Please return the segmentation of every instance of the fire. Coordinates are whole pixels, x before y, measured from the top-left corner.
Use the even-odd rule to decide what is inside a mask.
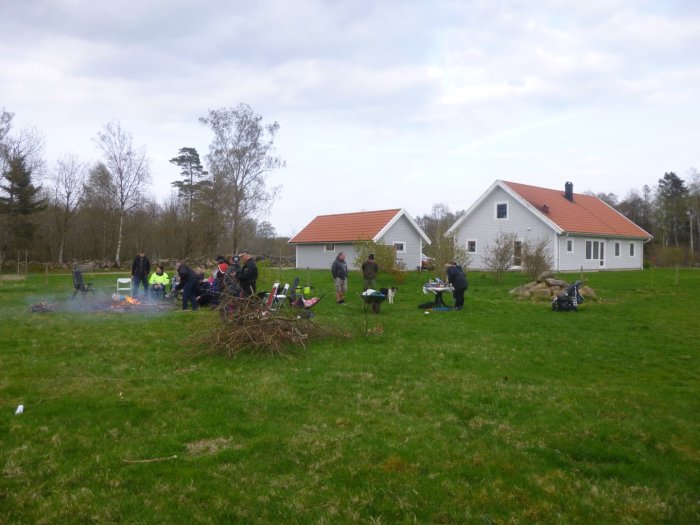
[[[139,300],[133,297],[126,295],[113,294],[112,299],[112,308],[117,308],[122,306],[133,305],[138,305],[142,303]]]

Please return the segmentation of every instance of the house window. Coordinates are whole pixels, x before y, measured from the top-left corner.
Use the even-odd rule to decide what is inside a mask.
[[[635,245],[634,243],[630,243],[629,247],[629,251],[630,257],[634,257],[635,255]]]
[[[567,239],[566,248],[566,252],[570,254],[573,253],[574,249],[574,244],[573,239]]]
[[[513,266],[518,267],[522,266],[522,241],[516,239],[513,246]]]
[[[604,266],[604,248],[605,246],[604,241],[594,241],[586,240],[586,260],[598,260],[600,266]]]
[[[467,240],[466,247],[467,245],[467,252],[471,254],[476,254],[477,252],[477,241],[475,240]]]
[[[395,249],[396,253],[405,253],[406,249],[406,243],[404,242],[393,242],[393,245]]]
[[[500,202],[496,203],[495,208],[496,219],[508,219],[508,202]]]
[[[324,246],[324,252],[335,252],[335,244],[333,243],[326,243]]]
[[[614,247],[614,253],[615,257],[619,257],[620,255],[620,251],[621,245],[620,247],[620,242],[615,242]]]

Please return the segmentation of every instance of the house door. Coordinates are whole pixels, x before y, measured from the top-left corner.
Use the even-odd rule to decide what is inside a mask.
[[[596,241],[586,240],[586,254],[585,256],[586,260],[598,261],[600,267],[605,267],[605,241],[601,241],[595,240]]]
[[[513,267],[522,267],[522,241],[516,240],[513,247]]]

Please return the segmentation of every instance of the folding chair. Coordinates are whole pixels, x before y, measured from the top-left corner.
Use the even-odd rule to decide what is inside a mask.
[[[94,292],[93,285],[92,283],[85,283],[83,279],[82,271],[78,270],[72,271],[74,290],[73,297],[74,299],[78,292],[82,292],[83,298],[89,292]]]
[[[277,309],[284,304],[288,294],[290,286],[287,282],[282,289],[280,293],[275,294],[274,298],[271,305],[271,309]]]
[[[117,282],[116,293],[122,296],[122,292],[126,292],[123,295],[131,295],[132,291],[132,278],[117,278]]]

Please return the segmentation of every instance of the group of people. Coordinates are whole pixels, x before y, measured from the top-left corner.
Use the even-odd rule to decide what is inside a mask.
[[[195,311],[200,305],[216,303],[222,292],[241,297],[256,295],[258,271],[253,255],[244,249],[239,255],[227,257],[217,256],[215,268],[209,278],[205,279],[203,274],[194,270],[182,260],[178,260],[176,264],[177,276],[171,292],[182,291],[182,309],[186,311],[190,307]],[[145,295],[150,290],[155,294],[165,294],[170,278],[161,265],[155,265],[155,270],[151,274],[151,264],[142,249],[132,263],[131,271],[133,286],[133,295],[137,294],[139,287],[143,286]],[[454,309],[462,309],[464,302],[464,294],[468,286],[466,276],[460,266],[454,262],[445,264],[447,280],[453,288]],[[347,292],[348,272],[345,252],[340,252],[331,265],[331,271],[334,281],[337,304],[345,304],[345,296]],[[376,280],[379,270],[374,254],[369,254],[367,259],[361,266],[363,278],[363,291],[376,288]]]
[[[468,283],[462,267],[455,262],[445,264],[447,280],[453,288],[454,306],[456,310],[462,309],[464,304],[464,294],[468,287]],[[345,296],[347,292],[348,267],[346,261],[346,253],[340,252],[336,257],[331,266],[331,271],[334,281],[337,304],[345,304]],[[379,271],[378,264],[376,263],[374,254],[369,254],[367,260],[361,265],[361,269],[363,277],[363,291],[370,289],[376,289],[376,277]]]
[[[244,297],[256,294],[257,286],[258,270],[254,258],[250,252],[244,250],[238,255],[226,257],[217,255],[216,265],[210,277],[206,279],[204,273],[195,270],[186,264],[184,260],[178,260],[176,264],[176,276],[172,285],[171,293],[182,293],[182,310],[197,310],[200,305],[217,303],[222,292],[236,296]],[[147,296],[150,290],[154,295],[160,294],[165,295],[170,278],[161,265],[156,265],[154,270],[151,274],[151,264],[142,249],[133,261],[131,270],[133,295],[137,295],[140,285]]]

